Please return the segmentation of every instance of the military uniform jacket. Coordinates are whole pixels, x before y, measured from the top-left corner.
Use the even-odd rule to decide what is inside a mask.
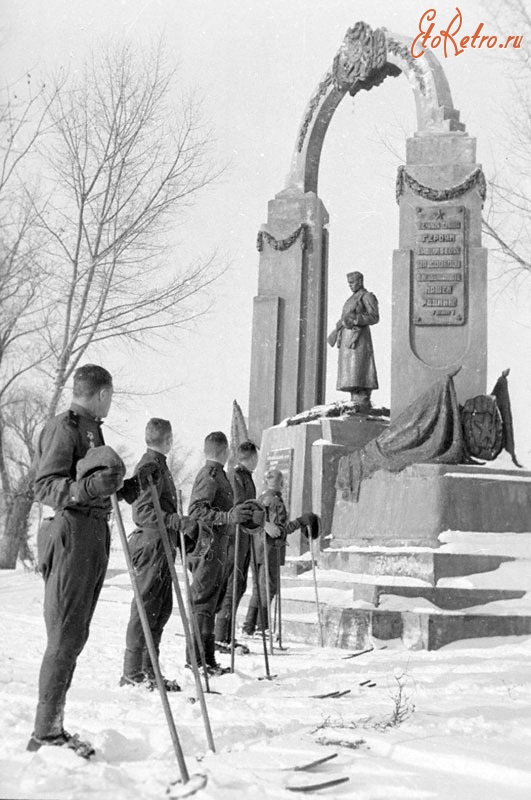
[[[110,498],[97,498],[84,504],[76,503],[75,494],[76,466],[90,448],[105,445],[101,430],[101,420],[94,417],[81,406],[73,403],[68,411],[63,412],[46,423],[39,437],[34,464],[35,470],[34,489],[36,498],[39,502],[51,506],[56,512],[66,508],[88,512],[91,508],[103,512],[110,512]]]
[[[168,467],[165,455],[149,447],[136,466],[134,474],[136,475],[141,467],[149,463],[155,463],[158,469],[159,477],[155,485],[164,517],[165,524],[167,528],[170,515],[177,512],[177,493],[173,478]],[[133,520],[139,529],[157,529],[158,525],[156,512],[153,504],[150,485],[139,494],[133,505]]]
[[[278,526],[281,532],[281,536],[277,538],[272,538],[266,534],[265,540],[269,551],[273,549],[279,549],[280,563],[284,564],[285,550],[287,543],[287,535],[298,529],[300,526],[297,520],[289,521],[287,511],[281,493],[273,490],[267,489],[259,496],[258,501],[264,508],[266,513],[266,520]],[[255,545],[258,561],[263,561],[263,550],[264,544],[263,529],[261,528],[255,537]]]
[[[208,460],[198,473],[194,482],[189,503],[189,515],[201,523],[221,534],[226,533],[228,528],[227,521],[227,512],[234,506],[233,491],[222,465],[218,462]]]
[[[228,470],[228,476],[233,492],[233,500],[235,506],[247,500],[256,499],[256,488],[250,471],[244,465],[239,464],[233,468]]]

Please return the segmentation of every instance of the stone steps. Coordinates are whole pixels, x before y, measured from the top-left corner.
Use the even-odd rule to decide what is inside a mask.
[[[364,650],[375,640],[401,640],[404,646],[416,649],[436,649],[458,639],[531,634],[531,606],[524,596],[530,591],[531,559],[512,554],[511,549],[486,553],[456,553],[430,548],[351,548],[323,550],[320,554],[317,575],[325,646]],[[320,644],[312,574],[291,568],[282,579],[283,640]]]
[[[470,554],[443,552],[428,548],[394,548],[370,549],[366,548],[350,549],[328,549],[321,552],[319,562],[321,568],[331,570],[340,570],[348,573],[367,574],[377,576],[400,576],[422,580],[434,587],[441,578],[457,577],[496,570],[502,563],[516,560],[511,555]]]
[[[423,598],[441,609],[448,610],[455,610],[481,606],[492,602],[517,599],[522,598],[526,593],[525,589],[513,589],[509,590],[499,589],[473,589],[454,587],[428,587],[388,584],[383,583],[361,583],[353,585],[353,601],[366,601],[377,607],[383,595],[391,595],[409,598]]]
[[[500,614],[462,610],[443,611],[426,609],[404,610],[339,607],[321,603],[324,646],[354,650],[361,650],[373,646],[374,640],[386,641],[400,639],[406,648],[434,650],[454,641],[469,638],[531,634],[531,613]],[[282,603],[283,612],[282,621],[283,641],[286,645],[290,641],[318,645],[320,641],[315,603],[309,600],[293,600],[285,598]],[[244,597],[238,613],[238,627],[243,623],[246,603]]]

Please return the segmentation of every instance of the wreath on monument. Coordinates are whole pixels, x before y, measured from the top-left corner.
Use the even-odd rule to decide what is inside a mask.
[[[471,174],[460,183],[448,188],[440,189],[429,187],[416,180],[407,172],[406,167],[402,165],[398,168],[396,184],[396,201],[399,202],[400,198],[403,193],[406,185],[414,194],[428,200],[437,202],[453,200],[463,195],[473,187],[477,188],[483,204],[486,198],[486,182],[484,174],[481,167],[477,167]]]
[[[301,248],[303,251],[307,249],[309,241],[309,227],[307,223],[301,223],[295,231],[287,237],[282,239],[278,239],[265,230],[260,230],[257,236],[256,246],[258,251],[262,252],[264,248],[264,240],[268,243],[271,248],[278,251],[284,251],[290,248],[300,236],[301,242]]]

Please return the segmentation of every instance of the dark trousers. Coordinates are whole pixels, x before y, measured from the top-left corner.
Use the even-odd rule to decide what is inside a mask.
[[[129,536],[129,545],[133,564],[140,592],[147,616],[155,647],[158,655],[163,630],[171,615],[173,604],[171,573],[160,536],[156,530],[148,529],[138,530]],[[123,674],[130,678],[137,678],[143,672],[150,676],[154,675],[135,598],[131,605],[130,618],[126,633],[126,645]]]
[[[269,579],[269,588],[270,598],[272,601],[278,590],[280,549],[276,547],[270,547],[268,550],[268,563],[269,571],[266,570],[265,560],[263,560],[263,552],[259,557],[260,559],[257,564],[257,576],[253,573],[253,587],[246,617],[243,628],[246,633],[252,634],[261,623],[260,606],[262,607],[262,612],[265,628],[269,628],[269,610],[267,600],[266,580]]]
[[[42,524],[38,536],[38,562],[45,581],[44,602],[44,614],[47,636],[47,646],[44,654],[39,677],[39,697],[33,734],[39,738],[58,735],[62,730],[66,694],[70,686],[78,657],[88,638],[90,624],[103,583],[108,563],[110,538],[106,519],[90,517],[78,512],[64,510]]]
[[[189,560],[189,565],[192,573],[191,596],[192,606],[203,647],[207,664],[215,667],[215,614],[218,607],[220,593],[223,585],[227,578],[227,564],[228,536],[214,533],[203,527],[200,532],[196,548]],[[196,642],[196,657],[199,661],[200,656],[199,649]],[[187,662],[191,661],[188,653]]]
[[[244,530],[240,528],[240,532],[236,576],[234,571],[235,561],[235,538],[231,537],[227,550],[225,575],[218,599],[215,623],[215,640],[220,642],[229,643],[231,639],[232,605],[234,580],[237,584],[236,595],[236,610],[247,588],[247,579],[251,555],[249,534]]]

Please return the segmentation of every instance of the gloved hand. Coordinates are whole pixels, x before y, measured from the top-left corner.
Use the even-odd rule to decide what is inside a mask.
[[[78,502],[82,503],[94,498],[108,497],[115,493],[122,487],[124,480],[124,470],[118,466],[112,466],[97,470],[90,475],[76,482],[75,495]]]
[[[199,526],[196,520],[191,517],[184,516],[181,520],[181,528],[185,542],[185,550],[187,554],[194,550],[199,534]]]
[[[167,528],[174,531],[179,532],[181,524],[183,518],[177,513],[174,513],[167,513],[165,516],[165,523]]]
[[[253,511],[252,507],[244,502],[235,506],[227,512],[227,523],[232,524],[245,524],[252,519]]]
[[[248,521],[245,526],[248,530],[253,530],[257,528],[262,527],[265,520],[265,510],[261,504],[256,500],[244,500],[244,504],[251,509],[252,516]]]
[[[300,516],[297,520],[299,522],[302,529],[307,538],[315,539],[319,537],[319,517],[311,512],[309,512]]]
[[[131,478],[124,480],[123,485],[119,491],[118,499],[124,499],[128,504],[132,504],[137,498],[140,492],[138,480],[137,480],[136,476]]]
[[[160,478],[160,471],[157,464],[154,462],[150,462],[140,466],[135,476],[138,481],[139,489],[144,490],[149,486],[148,477],[151,476],[153,483],[157,483]]]
[[[262,508],[254,508],[252,512],[251,522],[252,522],[254,527],[260,527],[264,525],[265,519],[265,510]]]
[[[264,521],[263,527],[269,537],[275,539],[279,538],[281,535],[281,531],[279,527],[275,524],[269,521]]]

